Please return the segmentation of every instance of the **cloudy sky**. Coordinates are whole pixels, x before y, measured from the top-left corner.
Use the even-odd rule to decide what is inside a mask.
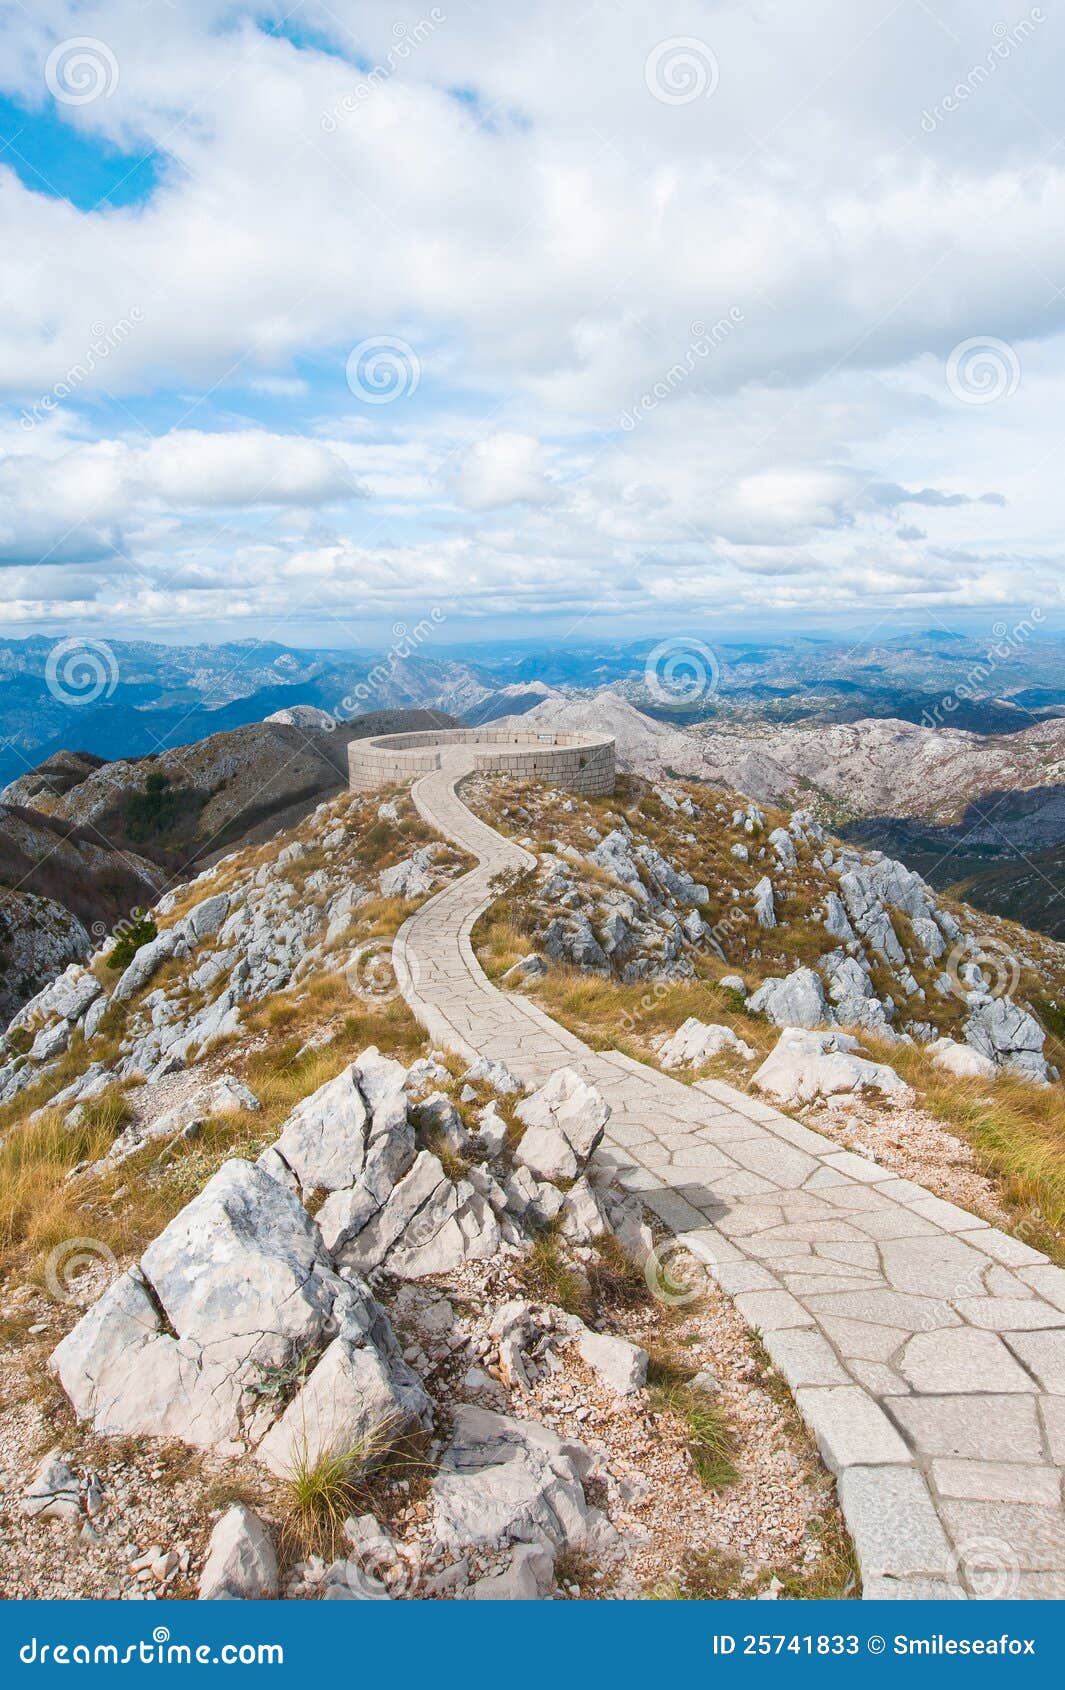
[[[0,0],[0,552],[3,634],[94,629],[163,638],[263,635],[299,644],[373,643],[395,618],[442,611],[454,636],[825,624],[850,615],[956,625],[1015,606],[1061,607],[1065,334],[1065,173],[1060,88],[1065,25],[1055,0],[1025,10],[983,0],[600,0],[460,0],[241,6],[215,0]]]

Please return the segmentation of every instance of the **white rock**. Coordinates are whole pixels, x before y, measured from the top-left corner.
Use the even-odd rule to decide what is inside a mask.
[[[704,1024],[695,1017],[690,1017],[665,1044],[660,1047],[659,1054],[663,1067],[670,1069],[686,1065],[699,1066],[707,1062],[724,1050],[735,1053],[747,1060],[753,1059],[756,1053],[747,1043],[739,1039],[731,1028],[720,1024]]]
[[[622,1338],[585,1329],[578,1338],[577,1347],[582,1357],[607,1387],[620,1397],[631,1395],[642,1388],[646,1383],[648,1356],[646,1351]]]
[[[278,1591],[278,1571],[276,1555],[269,1534],[258,1516],[243,1504],[238,1503],[231,1506],[216,1524],[211,1534],[207,1557],[199,1580],[199,1597],[205,1600],[266,1600],[276,1598]]]
[[[854,1054],[859,1048],[856,1038],[840,1032],[812,1032],[798,1028],[784,1028],[774,1050],[752,1077],[754,1087],[786,1105],[808,1102],[819,1096],[829,1097],[872,1090],[907,1098],[913,1095],[906,1083],[886,1064],[873,1062]]]
[[[543,1179],[577,1178],[600,1141],[610,1113],[609,1107],[599,1093],[570,1068],[555,1070],[545,1085],[517,1105],[516,1114],[527,1128],[514,1154],[516,1161]]]
[[[590,1468],[590,1453],[580,1444],[560,1439],[552,1430],[534,1422],[517,1420],[469,1405],[459,1405],[455,1412],[453,1436],[432,1486],[434,1535],[445,1549],[459,1552],[471,1546],[495,1546],[506,1541],[547,1542],[557,1548],[583,1546],[588,1532],[588,1514],[581,1480]]]
[[[774,1025],[791,1028],[814,1028],[831,1022],[833,1018],[819,977],[811,968],[799,967],[786,977],[769,979],[746,1000],[747,1008],[754,1013],[763,1013]]]
[[[75,1521],[81,1517],[81,1485],[58,1449],[53,1449],[42,1460],[20,1500],[21,1511],[31,1517],[43,1520]]]
[[[926,1047],[935,1065],[959,1077],[966,1078],[994,1078],[997,1071],[993,1060],[976,1049],[943,1036]]]

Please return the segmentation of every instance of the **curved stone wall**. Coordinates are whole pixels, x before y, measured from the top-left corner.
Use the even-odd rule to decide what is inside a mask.
[[[453,750],[466,751],[471,770],[498,772],[533,779],[587,795],[609,794],[613,791],[615,775],[614,740],[589,734],[541,733],[517,729],[484,729],[434,730],[382,736],[351,742],[348,748],[350,789],[369,790],[396,784],[441,766],[442,753]]]

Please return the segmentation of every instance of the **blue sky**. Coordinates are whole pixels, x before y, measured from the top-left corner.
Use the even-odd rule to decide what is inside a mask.
[[[1049,8],[824,0],[755,15],[747,5],[534,1],[518,10],[333,3],[281,7],[45,0],[31,10],[0,0],[0,546],[2,633],[84,630],[202,640],[256,634],[293,643],[367,644],[400,619],[440,609],[451,641],[543,632],[559,639],[687,627],[981,625],[1005,606],[1061,607],[1060,381],[1065,321],[1065,182],[1056,73],[1064,31]]]

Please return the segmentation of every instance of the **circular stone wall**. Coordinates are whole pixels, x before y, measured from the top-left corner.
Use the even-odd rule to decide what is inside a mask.
[[[369,790],[396,784],[441,766],[441,753],[449,748],[468,748],[472,769],[541,780],[548,784],[589,795],[610,794],[615,786],[614,740],[590,734],[536,733],[530,730],[469,729],[435,730],[383,736],[349,742],[349,785],[352,790]]]

